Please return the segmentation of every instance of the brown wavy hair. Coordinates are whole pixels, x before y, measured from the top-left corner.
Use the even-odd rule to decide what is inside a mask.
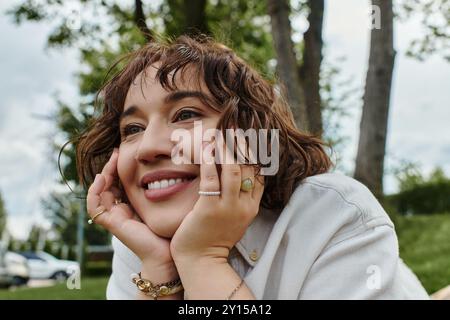
[[[277,174],[272,176],[265,176],[265,188],[261,203],[263,207],[271,209],[281,209],[285,207],[298,184],[306,177],[327,172],[333,164],[323,148],[327,145],[318,138],[297,129],[289,106],[276,89],[276,85],[266,79],[247,63],[240,58],[228,47],[205,35],[195,36],[181,36],[175,39],[162,39],[152,42],[122,58],[111,67],[110,71],[120,65],[125,65],[103,85],[96,98],[97,106],[101,106],[100,115],[92,120],[91,124],[76,140],[77,173],[81,184],[86,187],[92,180],[96,173],[100,172],[114,148],[120,145],[119,117],[123,110],[126,96],[130,85],[142,71],[145,75],[146,68],[155,63],[161,63],[156,76],[163,88],[170,91],[178,89],[174,80],[177,71],[183,76],[186,71],[193,72],[200,86],[201,80],[208,87],[213,99],[213,104],[205,103],[221,113],[217,128],[224,133],[226,128],[257,129],[279,129],[279,168]]]

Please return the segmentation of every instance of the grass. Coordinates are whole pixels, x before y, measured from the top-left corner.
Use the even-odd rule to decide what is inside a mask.
[[[34,299],[44,300],[106,300],[106,289],[108,277],[97,277],[95,278],[85,278],[81,280],[81,287],[79,290],[75,289],[71,290],[67,288],[66,282],[50,287],[36,288],[19,288],[13,291],[6,289],[0,289],[0,300],[7,300],[11,299],[20,300],[36,300]]]
[[[444,287],[450,285],[450,214],[434,214],[432,215],[398,216],[393,218],[396,228],[397,234],[399,239],[400,255],[405,262],[414,272],[421,281],[428,293],[431,294]]]

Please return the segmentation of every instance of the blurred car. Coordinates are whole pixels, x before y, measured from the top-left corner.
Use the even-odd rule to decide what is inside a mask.
[[[6,287],[24,285],[28,283],[29,277],[29,269],[27,259],[21,255],[10,251],[2,251],[0,254],[0,287]]]
[[[67,279],[74,272],[79,271],[80,269],[79,263],[75,261],[65,260],[61,260],[45,252],[42,251],[38,252],[21,252],[21,255],[27,259],[30,272],[30,279],[54,279],[59,281]]]

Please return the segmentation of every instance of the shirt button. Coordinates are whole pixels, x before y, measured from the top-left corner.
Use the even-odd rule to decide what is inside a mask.
[[[253,250],[249,255],[250,260],[254,261],[254,262],[258,260],[259,257],[258,254],[256,250]]]

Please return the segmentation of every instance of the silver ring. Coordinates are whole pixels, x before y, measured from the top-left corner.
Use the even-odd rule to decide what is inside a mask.
[[[221,191],[198,191],[199,196],[200,195],[211,196],[216,196],[221,194]]]

